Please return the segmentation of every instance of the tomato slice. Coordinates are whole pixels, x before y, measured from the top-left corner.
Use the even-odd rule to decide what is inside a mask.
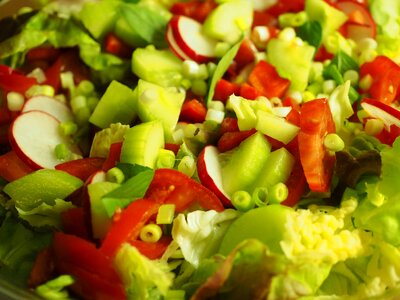
[[[300,131],[298,135],[298,143],[301,163],[310,189],[317,192],[325,192],[329,191],[335,162],[335,156],[330,154],[326,149],[324,145],[324,139],[327,134],[335,132],[335,126],[327,99],[317,99],[304,103],[300,112],[301,116],[300,123]]]
[[[105,52],[115,55],[122,58],[130,58],[132,54],[133,48],[127,44],[116,35],[111,32],[106,35],[104,42],[104,46]]]
[[[125,292],[121,280],[119,276],[113,267],[111,259],[104,254],[93,244],[81,238],[74,236],[58,232],[54,234],[53,245],[54,260],[56,269],[60,274],[70,274],[74,276],[76,281],[72,288],[78,294],[85,299],[126,299]]]
[[[220,152],[225,152],[233,149],[238,146],[243,141],[247,138],[254,134],[257,131],[254,129],[250,129],[252,130],[243,131],[225,132],[218,141],[217,147]]]
[[[391,104],[395,100],[398,95],[399,91],[400,79],[400,66],[399,66],[389,58],[385,56],[377,56],[372,62],[368,62],[363,64],[360,68],[360,74],[362,78],[368,75],[372,76],[372,83],[370,87],[366,92],[370,93],[371,97],[386,104]]]
[[[186,2],[178,2],[172,5],[171,10],[170,8],[171,13],[178,15],[183,15],[194,19],[201,23],[202,23],[216,6],[217,6],[214,0],[204,0],[206,1],[198,0],[191,0]]]
[[[165,251],[168,247],[172,239],[171,237],[163,236],[160,240],[154,243],[146,242],[139,240],[135,240],[130,242],[131,245],[137,248],[140,253],[150,259],[156,259],[161,258]]]
[[[116,166],[117,162],[121,161],[120,160],[120,156],[122,147],[122,142],[117,142],[110,145],[109,153],[107,159],[105,160],[102,168],[106,171]]]
[[[240,85],[236,84],[224,79],[220,79],[217,83],[215,88],[214,99],[219,100],[225,103],[228,99],[230,95],[235,94],[235,95],[239,95],[240,91]]]
[[[180,112],[179,121],[181,121],[191,123],[203,123],[205,119],[207,113],[207,109],[203,103],[196,99],[191,99],[193,100],[187,100],[184,102]]]
[[[10,151],[0,156],[0,176],[9,182],[16,180],[32,172],[33,170],[27,165],[22,161],[20,159],[15,153],[14,151]]]
[[[89,230],[86,224],[86,218],[85,220],[86,215],[83,207],[75,207],[65,211],[61,215],[61,222],[63,230],[66,233],[74,235],[88,240],[90,235]]]
[[[146,199],[140,199],[133,202],[118,215],[114,217],[114,221],[103,242],[100,249],[106,256],[113,257],[121,245],[125,242],[129,242],[137,239],[141,229],[148,221],[151,217],[157,213],[160,204],[152,200]]]
[[[79,178],[84,181],[88,179],[90,175],[91,175],[97,171],[102,169],[105,160],[102,158],[89,157],[85,158],[69,161],[56,165],[54,169],[64,171],[74,176]]]
[[[249,84],[256,88],[257,91],[262,95],[268,98],[277,97],[282,98],[282,97],[290,85],[290,80],[280,77],[274,66],[270,64],[265,61],[261,61],[257,63],[257,64],[249,75],[248,80]]]
[[[32,86],[36,84],[37,84],[37,82],[35,78],[27,77],[24,75],[14,71],[7,67],[1,67],[0,70],[0,89],[2,89],[7,92],[11,91],[20,93],[24,95],[27,90]]]
[[[200,205],[203,209],[210,210],[223,211],[224,207],[216,195],[204,186],[179,171],[171,169],[157,169],[155,173],[154,177],[146,193],[145,197],[153,200],[159,203],[175,204],[175,212],[181,212],[196,204]]]

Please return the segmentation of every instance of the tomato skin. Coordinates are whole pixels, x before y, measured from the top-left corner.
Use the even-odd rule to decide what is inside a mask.
[[[69,209],[61,214],[61,222],[63,230],[66,233],[80,237],[84,239],[89,240],[90,235],[89,230],[86,225],[86,215],[83,207],[77,207]]]
[[[52,279],[54,269],[53,254],[50,247],[47,247],[40,251],[37,255],[29,276],[28,283],[28,287],[33,288],[48,281]]]
[[[54,233],[53,246],[54,259],[56,270],[61,274],[70,274],[74,276],[76,280],[72,287],[75,292],[85,299],[126,299],[125,292],[121,280],[119,276],[113,267],[112,260],[101,252],[94,244],[76,236],[66,234],[59,232]]]
[[[133,202],[119,214],[117,218],[114,218],[114,221],[103,242],[100,249],[102,253],[109,257],[113,257],[121,245],[125,242],[137,239],[141,229],[148,221],[151,217],[157,213],[160,204],[152,200],[146,199],[140,199]]]
[[[274,66],[270,64],[265,61],[261,61],[257,63],[257,64],[249,75],[248,79],[248,83],[254,87],[260,94],[269,98],[275,97],[282,98],[282,97],[290,85],[290,80],[280,77]]]
[[[369,92],[371,97],[386,104],[391,104],[396,98],[399,94],[400,76],[400,66],[399,66],[389,58],[385,56],[377,56],[372,62],[368,62],[363,64],[360,68],[360,77],[362,78],[368,75],[372,76],[372,83],[369,89],[363,92]]]
[[[240,85],[236,84],[224,79],[220,79],[217,83],[215,88],[214,99],[219,100],[225,103],[228,99],[230,95],[235,94],[235,95],[239,95],[240,91]]]
[[[292,207],[296,205],[299,201],[305,190],[306,190],[307,182],[303,169],[299,160],[296,160],[295,165],[294,165],[291,173],[288,179],[285,183],[288,188],[288,197],[280,204]]]
[[[298,143],[301,163],[310,189],[317,192],[325,192],[329,191],[335,163],[335,156],[330,154],[325,148],[324,144],[324,139],[327,134],[336,132],[334,123],[327,99],[317,99],[304,103],[300,112],[301,116],[300,123],[300,131],[298,134]]]
[[[280,0],[274,5],[266,10],[268,13],[274,16],[278,16],[285,13],[295,13],[304,10],[305,2],[304,0]]]
[[[54,169],[64,171],[74,176],[79,178],[85,182],[89,177],[91,175],[97,171],[102,169],[104,162],[104,158],[87,157],[89,158],[85,158],[74,160],[69,161],[56,165]]]
[[[192,100],[187,100],[183,103],[180,114],[179,118],[179,122],[180,121],[191,123],[203,123],[205,119],[207,113],[207,109],[203,103],[196,99],[190,99]]]
[[[165,148],[167,150],[173,151],[176,156],[180,148],[180,145],[179,144],[169,143],[165,143],[164,149]]]
[[[21,160],[19,158],[15,153],[14,151],[10,151],[0,156],[0,176],[9,182],[16,180],[32,172],[33,170]]]
[[[121,161],[120,160],[120,156],[122,147],[122,142],[117,142],[110,145],[109,153],[106,159],[103,164],[102,169],[105,171],[107,171],[112,168],[116,166],[117,162]]]
[[[196,203],[200,205],[203,209],[210,210],[222,211],[225,209],[217,196],[208,189],[186,175],[174,169],[157,169],[153,179],[146,193],[145,197],[161,204],[175,204],[175,211],[180,213]]]
[[[106,35],[106,36],[104,40],[104,48],[105,52],[112,54],[121,58],[130,58],[132,54],[133,48],[131,47],[122,40],[115,34],[111,32]]]
[[[241,131],[225,132],[218,141],[217,147],[220,152],[225,152],[233,149],[238,146],[241,142],[255,133],[257,131],[254,129],[253,129],[245,131]]]
[[[139,240],[130,241],[131,245],[137,248],[140,253],[150,259],[156,259],[161,258],[165,251],[168,247],[172,239],[171,237],[163,236],[160,240],[154,243],[146,242]]]
[[[178,2],[172,5],[170,12],[176,15],[183,15],[191,18],[196,20],[201,23],[203,23],[212,10],[217,6],[214,0],[207,0],[203,1],[199,0],[192,0],[185,2]]]
[[[8,67],[0,65],[0,89],[4,90],[6,93],[11,91],[19,93],[24,95],[27,90],[33,85],[37,84],[36,78],[27,77],[19,72],[15,71]]]
[[[258,90],[247,83],[243,83],[240,88],[240,96],[246,99],[253,100],[255,100],[261,94],[257,91]]]
[[[227,132],[230,132],[239,131],[238,122],[239,121],[235,118],[230,117],[226,117],[221,124],[220,131],[221,134],[223,134]]]
[[[255,61],[255,47],[249,39],[244,39],[241,44],[235,57],[234,60],[237,64],[237,68],[241,69],[242,68],[247,65]]]

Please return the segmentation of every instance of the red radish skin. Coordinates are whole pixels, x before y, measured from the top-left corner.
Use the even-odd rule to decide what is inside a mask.
[[[72,121],[73,119],[73,115],[70,108],[67,105],[56,99],[51,97],[41,95],[39,96],[35,96],[27,100],[22,108],[21,112],[26,112],[34,110],[37,110],[45,112],[51,115],[57,119],[61,122]]]
[[[232,207],[231,201],[229,196],[224,190],[222,184],[221,169],[220,164],[218,158],[219,151],[215,146],[209,145],[203,149],[198,158],[197,165],[197,169],[200,180],[202,184],[215,193],[224,205],[226,207]]]
[[[68,141],[59,133],[58,128],[60,123],[56,118],[45,112],[34,110],[20,115],[15,119],[10,128],[9,140],[12,148],[21,160],[34,170],[45,168],[52,169],[61,162],[56,158],[54,149],[59,144],[63,143],[68,145]],[[78,154],[80,154],[78,149],[71,148],[70,150]]]
[[[400,111],[393,107],[382,102],[376,100],[370,99],[363,99],[361,103],[362,108],[372,117],[382,120],[388,130],[391,125],[395,125],[400,128]]]
[[[191,59],[199,63],[205,63],[211,61],[215,58],[215,50],[217,43],[217,41],[204,35],[201,30],[202,28],[202,24],[193,19],[180,15],[175,15],[170,21],[169,26],[171,29],[173,37],[178,47]]]
[[[190,60],[190,57],[185,54],[180,48],[176,42],[172,32],[172,29],[169,23],[167,30],[166,37],[166,39],[170,48],[175,55],[182,60]]]

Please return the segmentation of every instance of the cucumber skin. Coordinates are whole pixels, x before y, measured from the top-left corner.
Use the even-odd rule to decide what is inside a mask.
[[[278,183],[283,182],[284,184],[289,177],[295,162],[295,159],[291,153],[282,147],[282,148],[276,150],[271,152],[261,172],[254,185],[254,188],[261,187],[265,187],[267,188]]]
[[[98,104],[89,119],[89,122],[103,129],[109,127],[113,123],[130,124],[136,117],[136,98],[133,90],[121,83],[115,80],[111,82],[106,91],[101,98]]]
[[[261,133],[257,132],[243,141],[232,153],[222,168],[222,178],[225,191],[231,196],[236,191],[244,190],[250,193],[252,192],[252,187],[257,179],[266,162],[271,150],[271,146],[269,143]]]
[[[123,163],[137,164],[148,167],[154,168],[158,155],[160,149],[164,148],[164,133],[161,121],[153,121],[140,124],[133,127],[128,130],[125,135],[121,150],[120,161]]]

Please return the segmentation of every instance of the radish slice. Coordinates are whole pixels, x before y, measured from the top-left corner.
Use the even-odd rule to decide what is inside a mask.
[[[215,193],[221,201],[225,206],[232,206],[230,198],[228,194],[224,190],[222,183],[222,176],[220,163],[218,158],[219,152],[215,146],[209,145],[203,149],[198,158],[197,165],[197,169],[200,181],[205,186]]]
[[[31,98],[27,100],[22,109],[22,112],[26,112],[34,110],[37,110],[45,112],[51,115],[57,119],[61,122],[72,121],[73,119],[73,115],[70,109],[67,105],[63,103],[58,100],[51,97],[40,95],[42,96],[36,96]]]
[[[337,8],[346,14],[350,18],[344,25],[346,31],[348,35],[347,37],[351,38],[355,40],[359,39],[363,37],[367,37],[374,38],[376,34],[376,25],[371,15],[365,6],[359,3],[352,1],[342,1],[336,4]],[[357,30],[362,32],[356,32]]]
[[[346,32],[346,36],[357,42],[358,41],[365,38],[374,38],[375,34],[374,29],[370,26],[363,24],[352,23],[348,23],[345,27]]]
[[[169,23],[167,30],[166,39],[168,43],[170,48],[174,53],[176,56],[182,60],[190,60],[190,57],[185,54],[180,48],[177,44],[174,38],[170,24]]]
[[[370,99],[364,99],[361,103],[362,108],[372,117],[378,119],[382,120],[386,128],[389,129],[391,125],[395,125],[400,128],[400,111],[393,107],[376,100]]]
[[[67,145],[70,143],[59,133],[58,128],[60,121],[48,113],[36,110],[34,110],[22,114],[17,117],[12,124],[10,130],[10,142],[13,149],[20,159],[32,168],[35,169],[47,168],[52,169],[61,162],[55,157],[55,147],[59,144],[63,143]],[[70,150],[75,153],[80,154],[78,149],[71,147]]]
[[[203,63],[208,62],[212,60],[216,57],[215,50],[217,45],[217,41],[207,36],[202,33],[202,24],[193,19],[185,16],[179,15],[175,15],[170,21],[169,25],[172,31],[173,38],[180,49],[189,57],[193,60],[199,63]]]

